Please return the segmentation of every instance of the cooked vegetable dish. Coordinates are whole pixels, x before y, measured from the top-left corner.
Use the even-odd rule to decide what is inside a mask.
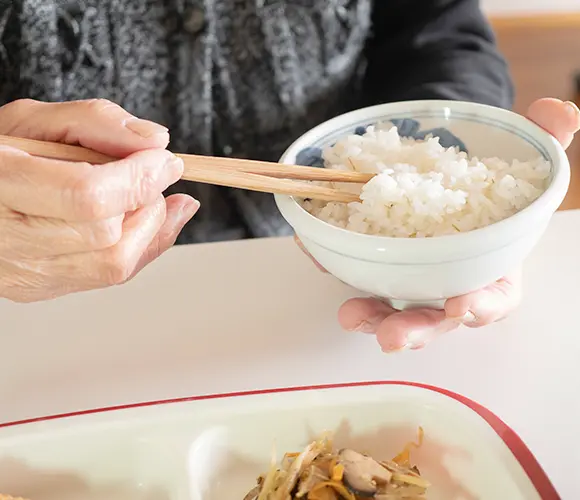
[[[352,449],[335,450],[330,437],[326,435],[311,443],[300,453],[286,453],[279,467],[274,460],[269,471],[258,478],[256,486],[245,496],[243,500],[371,500],[424,500],[430,484],[421,476],[417,467],[411,464],[410,453],[412,448],[421,446],[423,433],[420,428],[418,442],[408,444],[402,452],[391,460],[378,460]]]

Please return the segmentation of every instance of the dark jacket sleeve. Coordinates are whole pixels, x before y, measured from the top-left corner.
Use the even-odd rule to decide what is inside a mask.
[[[472,101],[511,109],[513,102],[513,86],[507,65],[496,46],[494,33],[480,9],[478,0],[375,0],[373,15],[373,34],[366,47],[367,68],[363,88],[364,103],[368,105],[381,102],[422,99],[443,99]]]

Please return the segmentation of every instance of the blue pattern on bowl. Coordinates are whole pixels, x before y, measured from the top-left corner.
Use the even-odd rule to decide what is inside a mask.
[[[322,149],[318,147],[308,147],[301,150],[297,155],[296,160],[296,164],[298,165],[315,167],[324,168],[324,161],[322,157]]]
[[[431,135],[439,138],[442,146],[446,148],[453,147],[457,147],[461,151],[468,152],[464,142],[447,129],[441,127],[425,130],[421,130],[421,126],[419,121],[409,118],[393,119],[389,121],[398,128],[399,135],[403,137],[419,140],[424,140],[427,136]],[[318,147],[308,147],[301,150],[297,155],[296,160],[296,164],[306,166],[324,168],[324,161],[322,157],[322,148]],[[363,135],[366,131],[367,126],[357,126],[353,132],[357,135]]]
[[[423,140],[427,138],[427,136],[431,135],[440,139],[440,143],[444,148],[454,147],[458,147],[460,151],[468,153],[466,146],[458,137],[451,133],[448,129],[441,127],[421,131],[420,122],[413,119],[405,118],[407,119],[394,119],[390,121],[397,127],[400,135],[403,137],[412,138],[418,140]]]

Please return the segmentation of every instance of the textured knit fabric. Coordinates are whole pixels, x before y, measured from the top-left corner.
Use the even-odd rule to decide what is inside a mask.
[[[433,98],[465,99],[506,107],[511,106],[512,88],[505,62],[496,51],[493,35],[474,0],[0,0],[0,104],[26,97],[50,102],[103,97],[116,102],[137,116],[158,122],[170,127],[172,151],[275,160],[292,141],[312,126],[355,107],[397,100]],[[281,218],[270,195],[179,182],[169,192],[187,192],[201,201],[203,207],[179,238],[182,243],[290,234],[290,229]]]

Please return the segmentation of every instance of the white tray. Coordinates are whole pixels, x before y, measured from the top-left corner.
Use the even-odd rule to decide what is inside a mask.
[[[191,500],[187,462],[191,444],[205,431],[219,425],[227,430],[227,471],[208,495],[206,500],[240,500],[254,484],[256,476],[266,470],[274,442],[279,453],[300,450],[313,437],[325,430],[336,431],[337,444],[350,446],[380,458],[389,458],[400,451],[405,442],[415,439],[418,425],[425,430],[425,444],[413,456],[422,473],[433,485],[429,500],[556,500],[560,497],[530,451],[512,430],[488,410],[461,396],[438,388],[403,382],[371,382],[369,383],[280,389],[145,403],[46,417],[20,422],[0,424],[0,492],[40,500]]]

